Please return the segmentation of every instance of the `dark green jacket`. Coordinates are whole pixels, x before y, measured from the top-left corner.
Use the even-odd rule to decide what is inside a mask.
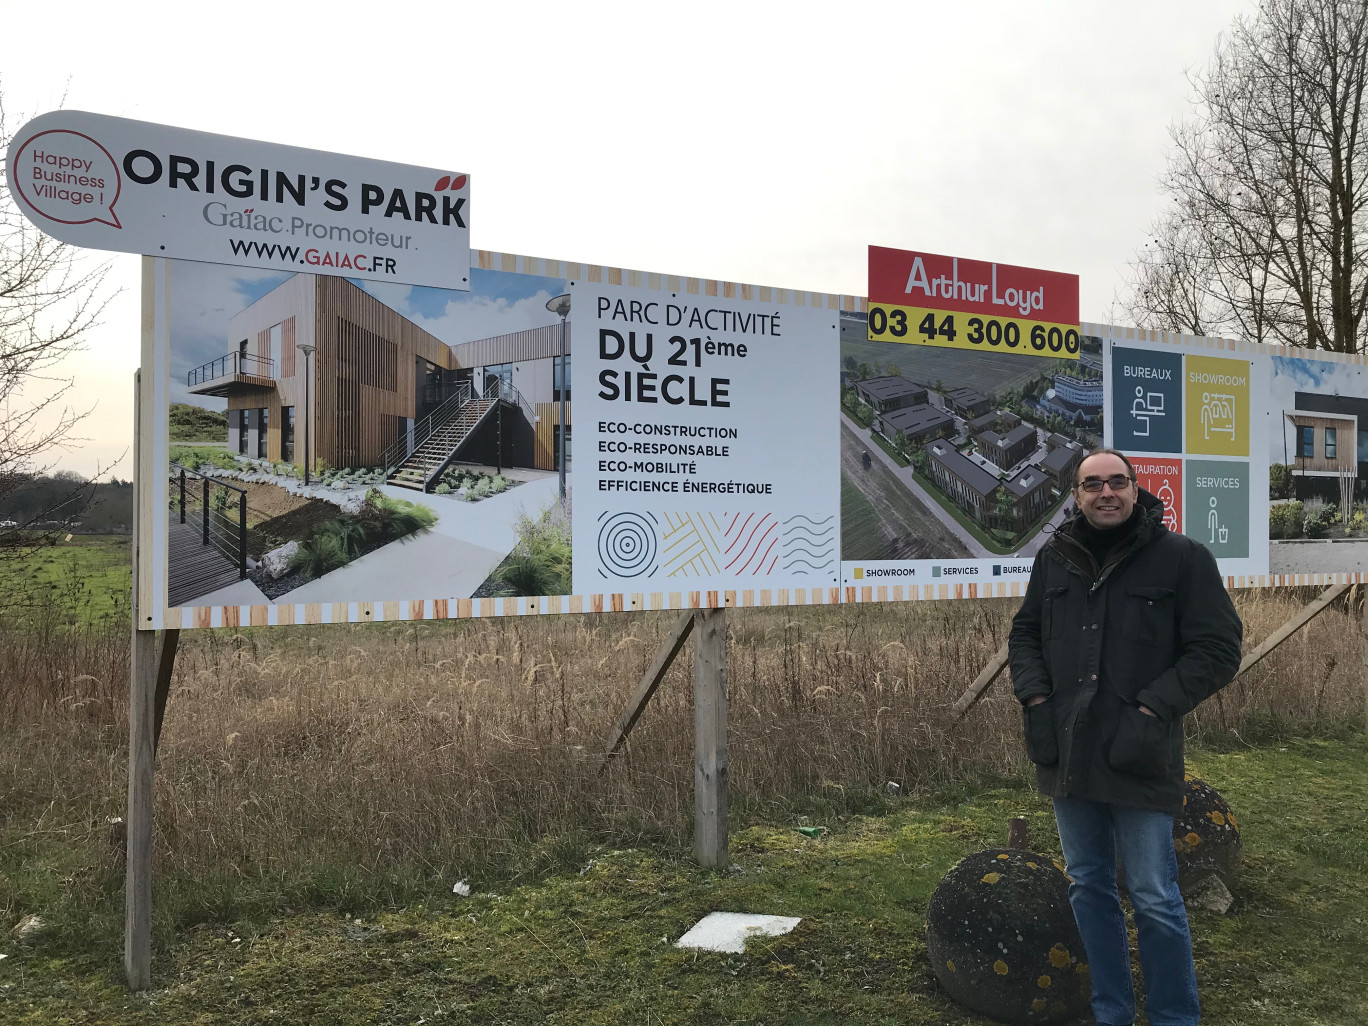
[[[1164,528],[1162,503],[1142,489],[1137,504],[1142,514],[1134,532],[1112,549],[1101,568],[1083,542],[1085,521],[1078,512],[1065,521],[1036,558],[1023,604],[1014,618],[1009,644],[1013,690],[1021,702],[1040,694],[1048,701],[1023,709],[1028,753],[1037,766],[1040,791],[1053,797],[1072,796],[1118,805],[1178,813],[1183,799],[1183,716],[1231,680],[1241,661],[1242,626],[1211,554],[1197,542]],[[1141,703],[1158,715],[1153,718],[1139,711]]]

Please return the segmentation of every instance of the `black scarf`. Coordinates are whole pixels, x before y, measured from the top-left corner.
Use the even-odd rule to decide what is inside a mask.
[[[1081,540],[1100,568],[1104,566],[1109,555],[1115,546],[1131,537],[1137,529],[1144,514],[1138,502],[1127,521],[1113,528],[1100,529],[1095,527],[1085,519],[1082,525],[1083,531]]]

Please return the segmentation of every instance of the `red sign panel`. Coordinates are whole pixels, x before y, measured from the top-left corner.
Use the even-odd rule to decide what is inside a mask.
[[[950,311],[1071,326],[1079,325],[1079,279],[1077,275],[955,257],[869,246],[869,303]]]
[[[1163,502],[1165,507],[1164,524],[1171,532],[1181,533],[1183,476],[1181,459],[1165,459],[1133,458],[1132,462],[1136,472],[1138,485]]]

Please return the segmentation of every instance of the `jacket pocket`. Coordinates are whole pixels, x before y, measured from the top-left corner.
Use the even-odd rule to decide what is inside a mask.
[[[1128,632],[1137,643],[1148,646],[1164,640],[1172,632],[1175,621],[1175,592],[1173,588],[1159,587],[1132,587],[1127,589],[1127,603],[1126,607]]]
[[[1028,757],[1037,765],[1048,767],[1056,765],[1059,759],[1058,740],[1055,727],[1054,702],[1050,697],[1042,702],[1023,707],[1024,734]]]
[[[1108,754],[1108,764],[1113,770],[1144,778],[1160,778],[1168,776],[1171,770],[1170,725],[1157,717],[1142,712],[1137,706],[1127,705],[1122,708],[1120,721]]]

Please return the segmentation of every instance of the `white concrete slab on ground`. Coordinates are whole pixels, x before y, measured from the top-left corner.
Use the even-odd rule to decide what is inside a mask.
[[[475,502],[469,502],[450,496],[420,493],[410,489],[386,485],[379,488],[386,496],[422,504],[433,510],[439,518],[431,532],[486,548],[501,549],[505,556],[517,542],[515,527],[519,513],[524,512],[530,517],[535,518],[558,499],[558,478],[553,474],[536,480],[529,481],[500,494]]]
[[[251,580],[242,580],[228,586],[206,594],[195,597],[184,604],[187,606],[226,606],[263,605],[272,602]]]
[[[714,912],[704,917],[679,939],[675,946],[681,948],[693,948],[721,952],[742,953],[749,938],[757,936],[780,936],[791,932],[801,921],[801,917],[794,917],[728,912]]]
[[[356,601],[391,601],[411,599],[469,597],[504,558],[512,548],[489,549],[446,536],[435,531],[390,543],[336,570],[288,592],[276,601],[284,603],[302,603]]]

